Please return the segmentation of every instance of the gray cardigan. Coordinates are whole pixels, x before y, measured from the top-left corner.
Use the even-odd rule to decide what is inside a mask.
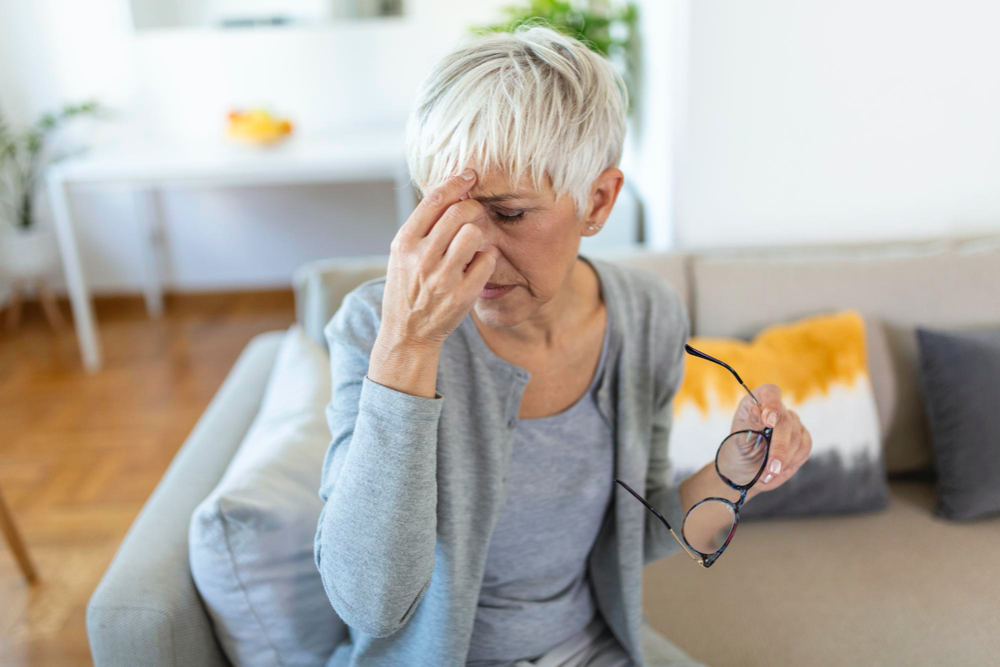
[[[323,331],[329,345],[333,386],[327,415],[332,437],[324,464],[320,493],[324,505],[315,537],[315,559],[328,598],[352,631],[331,657],[327,665],[410,664],[463,665],[467,655],[491,531],[504,500],[506,473],[521,397],[531,374],[495,354],[483,340],[469,314],[441,347],[435,399],[389,389],[367,378],[370,355],[379,327],[385,276],[367,281],[350,292]],[[672,420],[672,400],[681,382],[690,323],[680,296],[663,278],[649,271],[579,255],[596,269],[610,320],[608,367],[598,388],[598,407],[615,432],[615,476],[638,490],[677,528],[683,520],[678,488],[668,485],[667,443]],[[598,605],[610,628],[637,665],[643,665],[638,633],[645,618],[641,603],[642,566],[681,549],[663,525],[618,484],[587,564]]]

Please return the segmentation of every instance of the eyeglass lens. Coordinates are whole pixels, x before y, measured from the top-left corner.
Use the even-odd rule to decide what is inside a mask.
[[[703,554],[710,555],[722,548],[735,522],[735,512],[731,505],[718,500],[704,500],[692,508],[685,517],[682,532],[689,546]]]
[[[731,504],[716,500],[704,500],[693,507],[686,516],[682,528],[683,537],[692,548],[704,554],[713,554],[723,546],[731,531],[736,520],[735,510]],[[763,468],[767,449],[766,439],[762,434],[751,431],[733,433],[725,439],[718,450],[716,461],[718,472],[737,486],[749,485]]]
[[[718,472],[737,486],[743,486],[751,483],[763,466],[767,449],[765,437],[761,434],[753,431],[746,431],[732,434],[725,439],[719,448],[716,459]]]

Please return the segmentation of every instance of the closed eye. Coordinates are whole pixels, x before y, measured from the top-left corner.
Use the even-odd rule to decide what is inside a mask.
[[[508,212],[502,212],[498,209],[494,209],[493,212],[497,219],[505,223],[509,223],[522,219],[526,211],[520,211],[515,214],[512,214]]]

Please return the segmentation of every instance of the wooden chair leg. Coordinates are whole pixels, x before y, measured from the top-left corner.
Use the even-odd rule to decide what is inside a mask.
[[[37,579],[37,573],[30,559],[26,548],[23,542],[1,492],[0,493],[0,527],[7,540],[25,578],[30,583],[34,583]]]
[[[62,328],[63,323],[53,291],[51,289],[47,279],[43,278],[38,278],[37,283],[37,288],[40,302],[50,326],[54,331],[58,331]]]
[[[11,298],[8,306],[6,324],[8,330],[14,330],[18,326],[20,318],[21,301],[20,284],[18,280],[13,280],[11,287]]]

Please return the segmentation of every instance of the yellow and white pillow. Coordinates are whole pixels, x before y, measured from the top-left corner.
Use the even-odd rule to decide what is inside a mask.
[[[750,389],[769,382],[781,387],[784,406],[796,411],[812,438],[812,453],[793,478],[776,490],[757,496],[741,510],[741,517],[821,514],[873,510],[886,506],[888,496],[876,407],[869,371],[864,318],[858,311],[846,310],[771,326],[761,331],[749,342],[734,338],[691,336],[688,344],[732,366]],[[683,381],[673,401],[673,423],[669,444],[673,483],[678,482],[713,461],[719,444],[731,432],[734,413],[746,392],[728,370],[710,361],[687,354]]]

